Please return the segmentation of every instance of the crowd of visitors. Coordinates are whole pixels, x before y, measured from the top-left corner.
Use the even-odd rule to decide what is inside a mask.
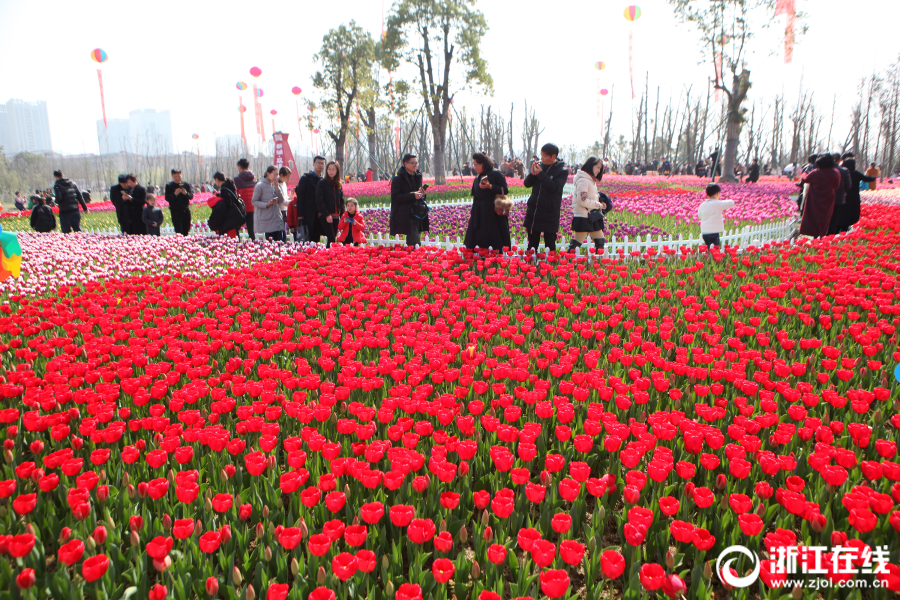
[[[606,158],[589,157],[582,165],[567,165],[560,157],[560,148],[547,142],[528,166],[518,157],[504,157],[498,165],[484,152],[475,152],[462,168],[462,175],[474,176],[471,191],[472,203],[464,241],[465,248],[498,249],[511,247],[510,214],[513,205],[508,196],[507,178],[519,178],[530,192],[522,225],[527,233],[527,249],[537,250],[542,243],[548,251],[556,251],[564,189],[569,177],[573,174],[572,219],[568,250],[577,250],[591,239],[595,251],[603,251],[606,240],[605,215],[614,209],[612,199],[598,189],[604,175],[617,167]],[[315,155],[311,169],[302,175],[292,191],[287,187],[293,171],[287,167],[269,166],[258,181],[245,157],[237,161],[234,179],[218,171],[211,182],[199,188],[215,192],[207,202],[211,210],[207,224],[214,234],[237,238],[243,228],[253,240],[258,233],[273,241],[320,242],[358,245],[366,243],[366,224],[356,199],[344,196],[344,184],[375,179],[374,170],[343,176],[340,163]],[[848,231],[860,218],[860,189],[875,189],[880,169],[872,162],[864,173],[857,170],[853,153],[812,155],[803,168],[788,164],[782,173],[793,180],[798,178],[799,235],[819,237]],[[407,246],[421,245],[421,235],[429,230],[428,184],[424,184],[416,154],[406,154],[390,183],[390,235],[404,236]],[[51,232],[57,229],[57,213],[61,232],[80,232],[81,210],[87,211],[91,196],[57,170],[53,190],[38,191],[27,200],[17,191],[15,203],[20,210],[31,210],[31,226],[37,232]],[[135,174],[122,174],[109,193],[122,234],[159,236],[166,217],[157,203],[156,186],[142,187]],[[172,180],[164,186],[164,195],[175,234],[186,236],[191,232],[193,188],[176,168],[171,170]],[[701,235],[706,246],[719,246],[724,224],[722,213],[735,203],[720,198],[721,187],[712,183],[706,190],[707,198],[698,209]],[[718,147],[694,166],[673,164],[670,159],[624,164],[625,174],[660,173],[665,176],[692,170],[700,178],[721,173]],[[735,166],[735,175],[751,184],[772,170],[755,158],[745,167]]]

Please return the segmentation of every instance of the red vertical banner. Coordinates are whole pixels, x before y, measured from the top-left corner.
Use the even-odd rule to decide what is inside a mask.
[[[296,98],[295,101],[295,105],[297,113],[298,127],[300,138],[301,142],[302,140],[302,128],[303,128],[301,119],[299,113],[299,102]]]
[[[104,128],[107,128],[107,119],[105,111],[105,101],[103,87],[102,77],[102,73],[100,69],[97,69],[99,85],[101,98],[101,102],[102,112],[104,124]]]
[[[262,135],[262,122],[261,107],[258,100],[258,88],[254,83],[253,90],[253,99],[255,115],[255,119],[257,134]]]
[[[793,48],[795,31],[795,0],[776,0],[776,4],[775,15],[786,15],[785,40],[785,63],[792,63]]]
[[[241,137],[245,150],[247,144],[245,132],[244,116],[245,108],[242,102],[242,98],[239,97],[239,110],[241,121]]]
[[[279,168],[285,166],[291,169],[291,175],[288,184],[289,188],[294,188],[299,182],[300,175],[299,170],[295,165],[294,158],[288,140],[289,134],[285,133],[275,133],[273,136],[274,142],[273,165]]]
[[[629,30],[629,72],[633,99],[636,97],[635,94],[633,82],[633,32]]]

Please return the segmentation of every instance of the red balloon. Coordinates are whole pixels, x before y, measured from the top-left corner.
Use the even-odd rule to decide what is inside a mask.
[[[250,74],[254,77],[256,78],[260,76],[262,72],[260,68],[253,66],[250,70]]]
[[[291,91],[294,95],[298,95],[301,94],[302,90],[299,86],[294,86]]]

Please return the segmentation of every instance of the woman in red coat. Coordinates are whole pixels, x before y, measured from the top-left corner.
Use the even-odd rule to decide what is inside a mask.
[[[841,182],[841,175],[831,154],[823,154],[816,161],[816,169],[803,176],[801,181],[810,186],[804,195],[805,199],[800,228],[800,234],[815,237],[822,237],[827,235],[831,217],[835,207],[835,194]]]

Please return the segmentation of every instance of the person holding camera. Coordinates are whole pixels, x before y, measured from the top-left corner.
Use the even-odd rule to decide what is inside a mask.
[[[406,153],[402,160],[402,165],[391,181],[391,198],[390,235],[406,235],[406,245],[413,247],[421,244],[420,234],[429,230],[428,209],[425,203],[427,186],[422,186],[422,176],[418,169],[418,161],[416,155]]]
[[[146,201],[146,189],[138,184],[136,175],[132,173],[126,176],[126,187],[121,196],[128,206],[129,218],[129,233],[133,235],[146,235],[147,231],[146,226],[143,221],[143,211]]]
[[[605,242],[605,230],[604,215],[612,209],[611,201],[606,195],[599,192],[597,186],[602,179],[604,167],[602,161],[591,155],[574,177],[575,192],[572,197],[573,205],[573,213],[572,226],[573,236],[568,249],[572,251],[580,247],[587,239],[590,234],[597,253],[604,249]]]
[[[508,215],[498,213],[496,201],[498,196],[505,196],[508,192],[506,179],[500,171],[494,169],[491,159],[481,153],[476,153],[471,156],[476,176],[472,186],[473,202],[464,241],[465,248],[472,249],[476,248],[500,250],[511,247]]]
[[[127,175],[121,174],[118,177],[118,183],[110,188],[110,201],[113,205],[116,211],[116,215],[120,228],[122,234],[126,234],[130,233],[130,217],[129,204],[122,198],[125,192],[127,180]]]
[[[172,168],[171,173],[173,180],[166,184],[165,191],[165,199],[169,205],[172,224],[176,234],[187,236],[190,230],[192,217],[189,204],[193,197],[193,193],[190,184],[182,181],[182,175],[181,170]]]
[[[558,159],[559,148],[550,142],[541,147],[541,158],[532,162],[529,175],[524,179],[524,187],[533,189],[527,203],[526,217],[523,224],[528,233],[528,248],[537,251],[543,232],[545,246],[550,251],[555,251],[560,218],[563,190],[568,178],[569,172],[564,162]]]

